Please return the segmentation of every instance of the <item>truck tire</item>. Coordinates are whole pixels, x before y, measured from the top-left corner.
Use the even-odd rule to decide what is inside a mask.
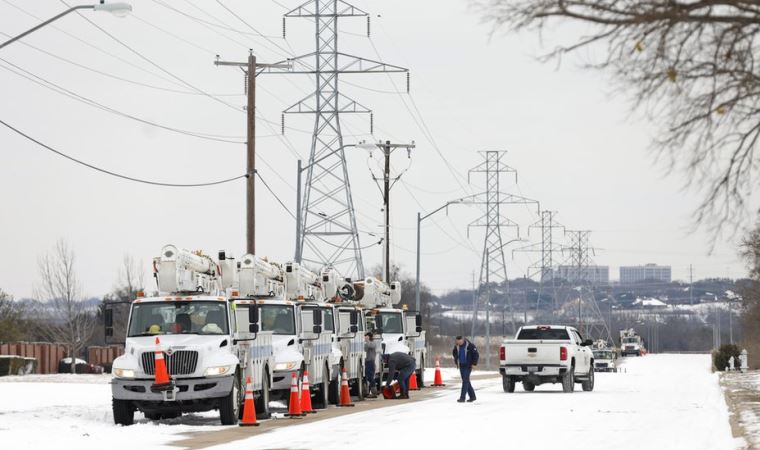
[[[574,370],[574,366],[571,366],[569,370],[563,375],[562,380],[562,384],[563,392],[568,393],[573,393],[575,385]]]
[[[271,415],[269,407],[270,391],[269,378],[265,367],[262,377],[262,389],[258,398],[254,400],[257,420],[263,420],[271,418]]]
[[[329,384],[327,392],[328,400],[330,404],[337,405],[339,404],[340,396],[340,390],[341,378],[342,374],[338,372],[338,376],[333,379],[329,380]]]
[[[421,361],[419,371],[418,369],[417,375],[418,387],[421,388],[425,387],[424,383],[425,361],[424,356],[421,356],[420,361]]]
[[[233,379],[233,385],[229,394],[219,399],[219,406],[220,420],[222,425],[236,425],[238,422],[239,413],[241,408],[241,385],[239,372],[236,372]]]
[[[591,368],[588,375],[586,379],[581,383],[583,391],[584,391],[588,392],[593,391],[594,385],[594,378],[595,376],[593,368]]]
[[[522,383],[524,391],[529,392],[533,392],[535,388],[535,384],[532,383],[528,381],[523,381]]]
[[[364,365],[362,361],[359,361],[357,377],[354,382],[350,389],[351,395],[356,397],[358,401],[364,401]]]
[[[313,399],[313,409],[326,409],[328,405],[329,376],[329,370],[326,364],[323,368],[322,377],[322,381],[319,385],[315,385],[315,395]]]
[[[114,422],[116,425],[120,425],[125,426],[133,425],[134,421],[134,410],[132,406],[129,401],[125,400],[112,399],[112,406]]]
[[[505,393],[513,393],[515,389],[515,382],[511,377],[504,375],[503,378],[503,389]]]

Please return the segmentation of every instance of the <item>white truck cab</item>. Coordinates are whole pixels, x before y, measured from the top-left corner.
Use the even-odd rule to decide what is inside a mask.
[[[153,261],[160,296],[135,299],[131,306],[125,343],[125,354],[114,360],[112,387],[114,423],[130,426],[134,420],[134,412],[140,410],[148,419],[174,418],[186,412],[219,410],[222,424],[234,425],[241,418],[245,379],[251,377],[260,419],[268,417],[268,383],[274,361],[271,333],[259,331],[259,312],[255,303],[234,300],[225,294],[221,284],[220,268],[211,258],[169,245],[162,248],[162,255]],[[155,355],[159,350],[163,355],[171,382],[163,387],[155,385]],[[106,334],[112,329],[112,314],[106,314]]]
[[[552,325],[521,326],[514,339],[504,341],[500,348],[500,370],[503,380],[503,388],[505,392],[514,392],[516,382],[522,382],[525,391],[533,391],[536,386],[546,383],[561,383],[564,392],[573,392],[575,383],[581,383],[584,391],[592,391],[594,386],[594,359],[591,349],[592,341],[583,339],[578,331],[573,327]]]

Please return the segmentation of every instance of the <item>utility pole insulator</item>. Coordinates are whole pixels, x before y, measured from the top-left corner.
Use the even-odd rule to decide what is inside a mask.
[[[367,37],[370,37],[371,35],[371,25],[370,27],[371,21],[370,16],[367,16]]]
[[[283,17],[282,20],[282,36],[284,40],[286,37],[286,17]]]

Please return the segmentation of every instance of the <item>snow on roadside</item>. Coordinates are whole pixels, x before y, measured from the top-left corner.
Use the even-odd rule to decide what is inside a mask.
[[[562,393],[559,385],[541,385],[534,393],[523,392],[520,386],[515,394],[504,394],[499,377],[474,381],[478,397],[474,404],[457,404],[458,391],[441,390],[441,395],[418,403],[408,403],[325,420],[275,429],[262,435],[214,447],[214,450],[293,448],[317,449],[374,448],[386,440],[409,448],[537,448],[594,449],[600,448],[637,449],[731,450],[744,447],[743,440],[732,438],[728,418],[728,411],[715,374],[710,373],[710,355],[652,355],[625,361],[626,373],[598,373],[594,392]]]
[[[750,371],[746,373],[735,372],[729,373],[723,373],[721,376],[721,382],[725,389],[728,400],[731,404],[733,413],[738,414],[735,418],[743,433],[752,448],[760,448],[760,371]]]
[[[25,449],[58,448],[85,450],[120,449],[126,450],[163,448],[172,441],[179,438],[178,434],[193,431],[209,431],[220,429],[217,415],[189,415],[178,419],[161,421],[157,424],[145,420],[140,412],[134,415],[138,423],[130,427],[114,426],[111,409],[111,395],[110,376],[60,374],[56,375],[43,375],[0,377],[0,448],[19,450]]]

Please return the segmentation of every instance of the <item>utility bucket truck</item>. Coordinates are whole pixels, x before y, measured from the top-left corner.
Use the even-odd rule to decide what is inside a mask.
[[[642,351],[644,347],[642,338],[636,332],[633,328],[620,330],[620,349],[622,357],[630,355],[641,356],[643,352]]]
[[[135,411],[140,411],[151,420],[179,417],[182,413],[218,410],[222,425],[235,425],[241,416],[246,380],[250,377],[260,418],[267,418],[269,382],[274,361],[272,350],[272,332],[260,331],[259,308],[255,302],[245,299],[233,299],[228,293],[235,280],[235,260],[225,258],[218,264],[208,256],[167,245],[153,263],[158,290],[158,296],[136,298],[131,306],[125,343],[125,353],[113,362],[112,400],[114,423],[124,425],[132,425]],[[156,354],[162,355],[170,378],[168,383],[156,383]],[[106,335],[113,334],[112,314],[106,314]]]
[[[366,316],[367,327],[375,333],[380,335],[382,347],[381,364],[377,365],[377,376],[382,380],[387,373],[387,359],[390,354],[397,352],[402,352],[413,356],[416,361],[416,373],[419,387],[424,386],[424,366],[426,358],[426,350],[425,333],[422,329],[421,314],[407,311],[405,304],[402,308],[395,306],[401,302],[401,282],[393,282],[389,285],[384,282],[372,277],[368,277],[363,282],[355,283],[356,292],[355,296],[360,305],[368,309]]]
[[[300,384],[305,370],[309,373],[313,408],[325,409],[330,401],[337,402],[340,353],[335,346],[335,320],[333,307],[324,301],[324,289],[317,274],[307,270],[296,263],[287,263],[283,265],[265,260],[254,255],[248,254],[242,257],[238,268],[239,288],[234,294],[236,299],[254,300],[259,309],[261,332],[271,332],[274,356],[273,373],[270,387],[272,398],[288,400],[292,375],[296,373]]]

